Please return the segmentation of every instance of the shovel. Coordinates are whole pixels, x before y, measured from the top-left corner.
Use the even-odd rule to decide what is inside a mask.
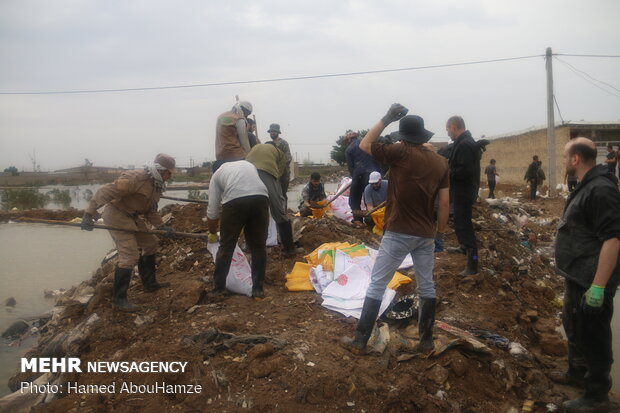
[[[170,196],[166,196],[162,195],[161,198],[165,199],[174,200],[178,201],[195,203],[208,204],[208,201],[204,200],[191,199],[175,197]]]
[[[357,216],[366,217],[370,216],[373,213],[386,205],[386,201],[384,201],[372,209],[367,211],[359,210],[352,211],[353,215]]]
[[[164,236],[167,232],[162,230],[144,230],[116,227],[105,225],[95,224],[93,228],[100,229],[113,230],[118,231],[136,233],[141,233],[159,235]],[[40,223],[50,225],[57,225],[68,226],[81,227],[81,223],[52,220],[22,217],[15,220],[19,222],[34,223]],[[184,238],[206,239],[208,235],[207,233],[197,233],[175,232],[175,237]]]

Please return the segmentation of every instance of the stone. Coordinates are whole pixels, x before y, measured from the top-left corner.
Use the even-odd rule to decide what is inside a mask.
[[[443,367],[439,365],[435,365],[435,366],[431,368],[427,374],[428,378],[438,385],[440,385],[446,382],[449,376],[449,371]]]
[[[567,353],[567,345],[565,340],[557,334],[545,333],[539,334],[539,345],[544,354],[558,356],[565,356]]]
[[[248,359],[251,360],[268,357],[274,353],[274,348],[272,343],[266,342],[268,343],[259,344],[255,345],[248,353]]]

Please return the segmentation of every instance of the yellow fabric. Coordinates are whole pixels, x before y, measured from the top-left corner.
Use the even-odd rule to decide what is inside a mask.
[[[382,207],[377,210],[371,214],[374,223],[373,232],[377,235],[383,235],[384,222],[385,212],[385,207]]]
[[[330,243],[325,243],[321,245],[309,254],[304,257],[306,261],[314,266],[321,264],[321,260],[326,252],[325,250],[332,250],[332,263],[333,261],[333,257],[336,249],[343,249],[355,246],[357,244],[352,244],[344,242],[332,242]],[[321,258],[318,255],[319,251],[323,251]]]
[[[295,265],[290,273],[286,275],[286,288],[290,291],[315,291],[310,281],[310,272],[312,265],[305,263],[300,262],[296,262]]]
[[[312,212],[312,214],[314,218],[318,218],[322,217],[325,213],[327,209],[328,208],[322,207],[320,208],[310,208]],[[317,201],[314,203],[320,206],[326,205],[328,201],[326,200],[320,200],[322,201]]]
[[[402,285],[408,284],[412,282],[412,279],[407,276],[404,275],[399,272],[395,272],[394,276],[390,282],[389,282],[387,287],[391,289],[395,290]]]

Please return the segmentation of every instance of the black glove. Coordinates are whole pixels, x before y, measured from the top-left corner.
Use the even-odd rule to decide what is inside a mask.
[[[408,113],[408,109],[398,103],[393,103],[390,107],[388,111],[385,116],[381,119],[385,126],[395,121],[400,119]]]
[[[89,213],[85,212],[83,216],[81,224],[81,229],[83,230],[92,231],[94,228],[94,221],[93,216]]]
[[[176,237],[176,231],[171,227],[167,226],[164,226],[159,229],[166,232],[163,235],[163,237],[170,239],[172,239]]]

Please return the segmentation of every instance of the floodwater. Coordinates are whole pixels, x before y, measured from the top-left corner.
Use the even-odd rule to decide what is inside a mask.
[[[0,224],[0,333],[18,318],[40,315],[51,309],[54,304],[54,299],[44,298],[43,290],[50,289],[69,288],[89,278],[98,267],[105,254],[113,247],[113,243],[107,231],[96,230],[91,232],[82,231],[77,228],[49,226],[38,224]],[[33,340],[27,340],[18,347],[10,347],[0,343],[0,397],[10,392],[6,383],[19,367],[19,358],[33,345]],[[72,193],[71,206],[80,209],[84,208],[87,202],[83,195],[86,189],[95,192],[99,185],[69,187]],[[620,310],[617,310],[612,323],[616,358],[620,358]],[[288,194],[288,207],[296,211],[299,202],[300,194],[303,185],[298,185],[291,188]],[[614,386],[613,391],[620,395],[620,362],[616,362],[613,367]],[[4,300],[13,296],[17,302],[15,308],[3,307]],[[165,195],[187,198],[187,191],[167,191]],[[326,192],[331,193],[336,191],[338,184],[326,184]],[[616,294],[615,307],[620,309],[620,294]],[[175,201],[162,200],[160,207]],[[55,208],[51,203],[48,207]]]

